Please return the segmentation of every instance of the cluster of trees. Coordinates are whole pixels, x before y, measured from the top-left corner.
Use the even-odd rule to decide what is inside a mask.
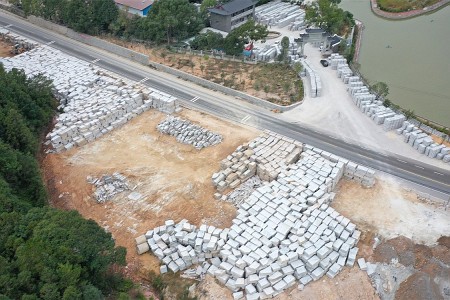
[[[339,0],[317,0],[311,5],[307,6],[306,10],[305,17],[306,22],[315,26],[323,29],[333,34],[344,35],[348,32],[355,23],[353,16],[349,11],[345,11],[338,7]]]
[[[100,299],[123,286],[125,281],[117,270],[117,266],[125,264],[125,248],[115,247],[111,234],[107,233],[92,220],[85,220],[76,211],[60,211],[47,206],[47,197],[36,158],[40,136],[53,117],[57,103],[52,96],[52,83],[40,75],[29,80],[23,72],[15,69],[7,73],[0,63],[0,142],[0,299]]]
[[[110,24],[116,20],[118,16],[118,9],[113,0],[20,0],[22,7],[26,15],[33,15],[42,17],[56,23],[65,25],[77,31],[92,34],[97,34],[107,32]],[[18,2],[18,0],[13,0],[13,2]]]
[[[191,41],[191,48],[195,50],[209,50],[213,49],[218,50],[222,50],[229,55],[241,55],[243,51],[245,44],[247,44],[251,41],[261,40],[267,37],[268,33],[267,26],[256,24],[254,20],[250,20],[239,27],[232,30],[225,38],[220,34],[209,31],[206,33],[197,35],[195,39]]]

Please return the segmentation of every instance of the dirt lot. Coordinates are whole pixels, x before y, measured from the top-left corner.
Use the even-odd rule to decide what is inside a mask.
[[[10,57],[15,56],[10,53],[11,49],[11,44],[5,42],[1,40],[0,41],[0,57]]]
[[[194,224],[205,223],[220,227],[229,226],[235,215],[235,207],[212,199],[214,191],[210,180],[212,173],[219,169],[220,162],[239,145],[255,137],[260,133],[255,130],[227,123],[198,112],[184,110],[180,115],[224,136],[224,141],[219,145],[198,151],[191,146],[178,143],[173,137],[162,135],[154,128],[166,115],[155,111],[149,111],[134,119],[121,128],[91,144],[60,154],[48,154],[43,161],[43,173],[51,195],[52,206],[64,209],[77,209],[84,217],[93,219],[113,234],[118,245],[125,246],[128,251],[127,258],[131,269],[144,265],[149,268],[156,268],[160,263],[150,255],[136,256],[134,238],[159,225],[169,218],[178,221],[185,218]],[[124,192],[105,204],[98,204],[92,197],[93,187],[86,180],[86,176],[98,176],[111,173],[119,172],[127,176],[132,185],[136,185],[136,191],[144,196],[136,202],[127,199],[129,192]]]
[[[114,39],[108,39],[112,42],[144,54],[149,55],[151,61],[166,65],[231,88],[245,92],[248,94],[282,105],[288,105],[302,100],[304,94],[303,87],[303,83],[294,70],[283,64],[259,64],[255,65],[238,62],[227,61],[206,56],[202,57],[194,55],[171,52],[164,48],[150,48],[137,43],[132,43]]]
[[[384,177],[381,182],[380,179],[372,189],[363,189],[357,183],[342,179],[337,188],[337,196],[332,205],[337,210],[342,214],[350,219],[362,229],[377,232],[383,237],[387,239],[396,237],[402,235],[412,239],[416,242],[431,245],[435,244],[438,238],[443,235],[448,235],[450,226],[450,210],[445,210],[445,202],[439,202],[425,201],[417,197],[416,193],[403,189],[399,182],[391,177]]]

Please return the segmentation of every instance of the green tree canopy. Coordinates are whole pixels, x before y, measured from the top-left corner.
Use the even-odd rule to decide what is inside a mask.
[[[244,24],[232,30],[227,36],[224,41],[224,49],[227,54],[232,55],[239,55],[243,52],[245,44],[251,41],[261,40],[267,37],[268,33],[267,25],[256,24],[254,20],[249,20]]]
[[[323,29],[330,33],[334,34],[345,35],[349,30],[355,23],[353,17],[352,13],[345,11],[338,7],[336,1],[324,0],[317,0],[307,7],[305,17],[306,22],[310,24]]]
[[[389,93],[389,89],[388,85],[384,82],[378,82],[371,86],[371,88],[376,94],[378,99],[380,97],[385,98]]]

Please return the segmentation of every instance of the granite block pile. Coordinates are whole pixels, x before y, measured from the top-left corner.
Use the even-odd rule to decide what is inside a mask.
[[[104,175],[98,178],[88,176],[87,181],[96,187],[94,194],[95,200],[99,203],[103,203],[111,199],[116,195],[120,193],[130,189],[129,185],[125,176],[117,172],[111,175]]]
[[[150,249],[162,262],[160,269],[161,273],[184,270],[196,264],[200,265],[196,270],[210,274],[232,291],[235,299],[264,299],[271,298],[296,284],[303,286],[324,276],[334,277],[346,266],[354,266],[358,249],[356,245],[361,235],[356,226],[328,205],[334,198],[333,187],[344,174],[345,166],[341,161],[331,162],[311,147],[301,153],[300,160],[287,166],[279,175],[277,179],[258,188],[241,204],[230,228],[220,229],[213,226],[202,225],[198,228],[185,220],[176,224],[171,220],[166,221],[164,225],[157,227],[136,239],[138,253],[144,253]]]
[[[282,48],[280,44],[270,44],[266,45],[260,49],[254,49],[253,52],[254,55],[258,61],[262,61],[269,62],[275,60],[283,52]],[[287,50],[287,61],[291,63],[296,62],[300,60],[300,54],[298,51],[298,47],[296,43],[290,43],[290,44]]]
[[[403,136],[403,141],[408,144],[415,149],[420,153],[425,155],[431,158],[442,160],[446,163],[450,163],[450,148],[445,146],[446,145],[436,143],[429,135],[410,122],[407,121],[403,123],[401,128],[397,129],[396,133]]]
[[[178,142],[191,145],[200,150],[200,149],[216,145],[222,142],[222,136],[198,125],[196,125],[187,120],[172,116],[168,116],[166,119],[159,124],[157,126],[158,131],[164,134],[167,134],[175,137]]]
[[[429,135],[410,122],[406,121],[406,117],[402,114],[397,113],[390,108],[384,106],[382,101],[377,100],[377,98],[362,81],[360,77],[353,74],[344,58],[338,54],[333,54],[330,56],[331,68],[337,70],[338,77],[342,79],[345,84],[347,84],[347,89],[354,103],[360,110],[363,113],[373,120],[378,125],[382,125],[385,131],[396,130],[397,134],[403,135],[403,140],[412,146],[420,153],[432,158],[438,159],[450,164],[450,149],[446,146],[435,143]]]
[[[321,96],[322,86],[322,85],[319,74],[317,72],[310,64],[308,60],[304,59],[301,59],[300,61],[305,71],[310,83],[310,94],[312,98],[319,97]]]
[[[233,203],[236,206],[238,206],[244,202],[254,191],[256,189],[263,185],[263,183],[257,175],[248,179],[227,195],[223,195],[220,193],[215,193],[215,200],[221,200]]]
[[[258,23],[270,26],[276,26],[282,28],[288,26],[288,30],[295,31],[300,30],[306,27],[304,20],[305,16],[305,11],[301,9],[296,5],[284,2],[277,3],[269,3],[259,6],[255,8],[255,18]]]
[[[54,89],[54,94],[60,101],[59,109],[63,111],[56,119],[56,124],[53,130],[47,137],[54,150],[58,152],[71,149],[75,146],[81,146],[98,138],[104,134],[121,126],[134,117],[151,108],[155,107],[162,111],[170,113],[178,109],[176,98],[154,89],[150,89],[129,80],[119,78],[116,74],[104,70],[86,62],[65,54],[58,50],[45,46],[39,46],[32,50],[11,58],[0,59],[7,71],[13,68],[23,69],[27,76],[42,74],[53,81]]]
[[[251,177],[258,175],[261,180],[269,182],[277,178],[278,174],[288,165],[296,162],[302,150],[302,143],[293,140],[270,132],[267,132],[248,143],[239,146],[234,152],[221,162],[221,170],[212,176],[212,181],[218,192],[222,193],[229,188],[234,189]]]

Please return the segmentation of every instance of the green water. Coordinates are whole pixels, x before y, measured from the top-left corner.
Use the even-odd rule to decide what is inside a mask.
[[[450,5],[434,13],[417,17],[412,19],[400,21],[392,21],[379,18],[371,12],[369,0],[342,0],[340,6],[345,10],[352,12],[355,18],[363,22],[365,27],[363,33],[362,46],[359,61],[362,73],[370,82],[383,81],[387,83],[390,89],[388,97],[391,101],[405,108],[414,110],[415,114],[419,115],[446,126],[450,126]]]

